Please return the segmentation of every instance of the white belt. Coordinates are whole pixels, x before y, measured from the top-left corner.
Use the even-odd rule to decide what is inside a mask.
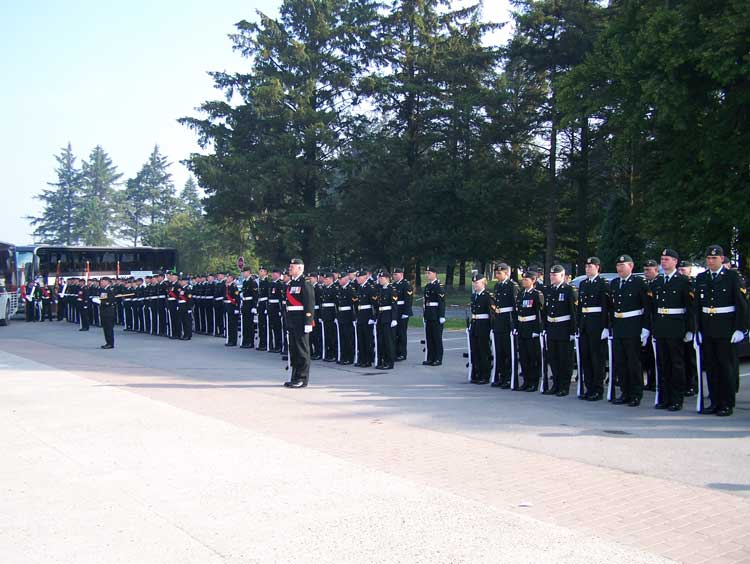
[[[390,306],[381,306],[380,308],[379,306],[379,311],[387,311],[392,309],[392,307]]]
[[[424,306],[433,307],[437,307],[439,306],[439,302],[428,302],[424,304],[426,305]]]
[[[267,301],[268,299],[268,297],[261,297],[257,300],[260,302],[261,301]]]
[[[533,316],[519,316],[518,319],[519,322],[529,322],[537,320],[537,316],[535,315]]]
[[[723,307],[702,307],[703,313],[712,314],[717,314],[730,313],[735,312],[735,306],[727,306]]]
[[[271,303],[278,304],[280,300],[276,299],[269,299],[269,303]]]
[[[336,304],[332,302],[326,302],[321,304],[323,308],[331,307],[335,307]]]
[[[224,299],[221,297],[214,297],[214,300],[220,301]]]
[[[643,315],[644,311],[643,308],[639,310],[633,310],[625,312],[615,312],[614,317],[618,319],[629,318]]]
[[[677,315],[686,313],[686,308],[657,308],[657,313],[663,315]]]
[[[397,300],[397,305],[404,305],[405,303],[405,301],[403,300],[399,300],[398,302]]]
[[[341,312],[342,311],[349,311],[353,308],[350,306],[341,306],[337,309]]]
[[[177,299],[175,298],[170,297],[169,296],[168,301],[174,301]]]
[[[501,313],[499,314],[505,313],[509,313],[513,312],[514,308],[512,307],[504,307],[497,310],[497,313]]]
[[[316,310],[320,309],[320,306],[319,305],[315,305],[314,308]]]
[[[487,313],[483,314],[472,314],[472,319],[475,320],[489,319],[489,314],[485,314]]]
[[[557,323],[571,320],[571,316],[569,315],[566,315],[562,316],[552,317],[548,316],[546,321],[553,323]]]
[[[362,310],[369,309],[373,308],[371,304],[362,304],[364,305],[360,305],[359,304],[358,309]]]
[[[287,311],[302,311],[304,308],[304,306],[300,306],[302,305],[298,306],[287,306]]]
[[[602,307],[600,306],[597,306],[593,307],[583,307],[582,309],[582,313],[586,314],[591,313],[601,313],[602,311]]]
[[[230,300],[223,300],[223,303],[232,303],[232,301]]]

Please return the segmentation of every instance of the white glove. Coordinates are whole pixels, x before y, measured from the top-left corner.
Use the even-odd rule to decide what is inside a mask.
[[[512,335],[514,335],[514,336],[518,334],[518,333],[517,329],[513,329],[512,331]]]
[[[251,308],[251,314],[257,314],[257,309],[255,308]]]
[[[396,327],[398,324],[399,323],[395,320],[393,320],[392,322],[391,320],[390,326],[392,327]]]
[[[575,341],[576,337],[576,335],[570,335],[569,339],[571,342]]]
[[[401,317],[401,319],[408,319],[409,316],[405,314],[402,314]]]
[[[608,328],[604,328],[601,333],[601,340],[605,340],[609,338],[610,335],[609,330]]]
[[[703,340],[703,337],[701,332],[697,332],[695,335],[698,345],[701,345]]]
[[[649,336],[650,336],[650,332],[647,328],[642,328],[641,333],[640,339],[641,339],[642,346],[645,346]]]
[[[311,325],[305,325],[304,328],[304,332],[307,333],[311,333],[313,330],[313,326]]]
[[[234,314],[238,314],[241,312],[238,310],[234,310]]]
[[[734,344],[738,343],[743,341],[745,337],[744,332],[737,330],[733,333],[733,334],[731,338],[731,343]]]
[[[540,336],[540,334],[538,333],[532,333],[532,338],[536,338]]]
[[[439,318],[439,320],[440,324],[444,324],[446,320],[444,317],[443,317]]]
[[[374,325],[376,324],[376,320],[372,319],[371,319],[367,321],[369,325]]]
[[[683,341],[686,343],[691,342],[693,339],[693,332],[689,331],[687,331],[684,337]]]

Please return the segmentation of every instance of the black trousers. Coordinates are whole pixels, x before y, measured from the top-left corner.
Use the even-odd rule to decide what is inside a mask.
[[[192,338],[193,326],[192,325],[193,310],[186,305],[188,304],[179,304],[176,311],[176,335],[184,339],[188,339]]]
[[[226,323],[226,344],[233,346],[237,346],[238,328],[238,319],[239,315],[232,304],[231,308],[225,308],[225,314],[224,323]]]
[[[289,332],[289,359],[291,370],[291,382],[302,381],[309,381],[310,361],[310,353],[309,334],[304,332],[301,328],[299,332],[290,327]]]
[[[204,302],[204,308],[205,322],[204,333],[208,336],[214,335],[215,324],[216,320],[216,313],[213,302],[213,297],[207,297]]]
[[[323,320],[321,323],[321,334],[322,356],[324,359],[333,360],[337,359],[337,347],[338,343],[337,332],[337,327],[334,320]]]
[[[424,321],[425,325],[427,357],[427,362],[442,362],[443,358],[443,343],[442,339],[443,329],[443,325],[437,320]]]
[[[684,365],[685,389],[697,389],[697,378],[698,378],[696,361],[695,356],[695,350],[692,342],[688,343],[683,343],[684,351],[684,358],[685,360]]]
[[[340,362],[353,363],[355,359],[355,351],[354,347],[355,341],[355,324],[350,319],[342,318],[339,319],[337,324],[338,348],[338,356],[337,360]]]
[[[378,365],[387,366],[393,366],[395,361],[395,328],[390,327],[390,322],[378,322],[377,327],[378,351]]]
[[[214,329],[214,335],[219,336],[225,336],[225,325],[224,308],[223,301],[221,301],[214,299],[215,322]]]
[[[179,339],[182,335],[182,321],[180,309],[176,301],[171,301],[169,304],[167,313],[168,321],[168,335],[170,338]]]
[[[82,305],[86,302],[80,302],[79,309],[79,313],[80,325],[81,329],[88,330],[90,325],[89,320],[89,316],[88,305]]]
[[[646,375],[646,385],[650,388],[654,388],[656,385],[656,361],[654,357],[652,341],[652,337],[649,337],[646,342],[646,346],[641,348],[641,358],[642,368]]]
[[[241,345],[247,347],[254,347],[255,331],[254,315],[251,310],[253,309],[252,304],[248,302],[242,304],[241,309]]]
[[[723,338],[708,337],[704,335],[701,349],[703,366],[707,374],[709,395],[711,404],[719,408],[734,408],[737,388],[735,365],[737,363],[736,356],[736,347],[732,345],[729,337]]]
[[[52,311],[51,304],[49,300],[42,300],[42,310],[41,320],[42,322],[46,317],[49,321],[53,321],[52,315]]]
[[[685,391],[685,344],[681,338],[657,338],[656,343],[659,372],[659,387],[660,403],[668,405],[682,405]]]
[[[495,342],[495,353],[497,357],[495,360],[495,379],[497,382],[509,384],[512,375],[511,366],[511,337],[510,332],[505,332],[493,331]]]
[[[356,325],[357,339],[357,349],[358,363],[361,365],[371,365],[374,361],[374,342],[373,325],[369,324],[367,320],[358,321]]]
[[[490,378],[491,366],[490,360],[491,356],[491,348],[489,335],[478,335],[470,332],[470,336],[471,374],[471,382],[488,382]]]
[[[269,338],[268,349],[274,351],[281,351],[283,345],[282,328],[281,317],[277,308],[271,308],[268,312],[269,334]],[[308,348],[309,346],[309,337],[308,339]]]
[[[541,353],[539,341],[539,337],[527,338],[523,338],[519,337],[518,341],[519,345],[519,350],[520,362],[524,378],[524,385],[527,387],[538,387],[539,380],[541,373],[540,363],[541,361]]]
[[[103,331],[106,345],[114,347],[114,336],[115,314],[114,307],[107,307],[102,310],[101,315],[101,324]]]
[[[603,386],[605,370],[604,351],[605,341],[601,339],[601,334],[596,334],[589,332],[580,333],[579,344],[582,368],[581,366],[585,387],[586,394],[603,394],[604,391]]]
[[[558,391],[567,392],[569,391],[572,374],[572,344],[569,340],[554,340],[547,338],[548,357],[548,361],[553,377],[553,389]]]
[[[396,356],[406,358],[407,356],[407,341],[409,318],[404,319],[400,317],[396,330]]]
[[[624,398],[630,400],[636,399],[641,400],[643,393],[643,372],[641,362],[641,342],[639,337],[633,338],[613,338],[613,356],[614,370],[616,381],[620,387],[621,393]]]
[[[268,346],[268,321],[267,314],[266,310],[259,307],[258,310],[258,322],[257,326],[258,334],[258,349],[263,350],[267,350]]]

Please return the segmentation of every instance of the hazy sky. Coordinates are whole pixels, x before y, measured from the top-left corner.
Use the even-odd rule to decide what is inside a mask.
[[[134,176],[146,160],[156,143],[173,164],[170,169],[177,188],[181,188],[189,174],[179,161],[198,149],[193,132],[175,122],[178,117],[196,114],[194,110],[202,101],[220,97],[206,72],[212,70],[240,71],[248,62],[232,51],[228,35],[237,21],[255,18],[256,9],[275,16],[281,0],[223,0],[216,2],[189,0],[130,0],[126,2],[106,2],[87,0],[16,2],[6,1],[0,3],[0,75],[3,79],[0,97],[3,113],[0,129],[0,196],[0,240],[21,244],[32,242],[31,229],[24,216],[38,214],[42,205],[32,197],[56,179],[54,156],[70,141],[79,166],[97,144],[104,148],[125,178]],[[508,21],[507,0],[485,1],[484,16],[489,21]],[[494,39],[501,42],[507,34],[507,30]]]

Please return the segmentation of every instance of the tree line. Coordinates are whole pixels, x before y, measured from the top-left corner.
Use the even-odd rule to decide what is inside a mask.
[[[515,265],[565,263],[580,271],[585,258],[595,253],[612,266],[616,255],[626,251],[638,260],[654,257],[664,245],[679,249],[684,256],[699,258],[707,243],[721,243],[745,264],[749,241],[750,138],[750,24],[744,0],[610,0],[513,0],[513,37],[504,45],[488,45],[486,37],[499,26],[483,22],[479,3],[457,9],[444,0],[284,0],[277,19],[258,12],[256,20],[238,22],[231,42],[248,62],[243,73],[211,72],[222,98],[203,102],[200,115],[179,119],[196,134],[204,153],[191,155],[186,162],[206,194],[204,203],[209,217],[231,221],[247,229],[254,254],[279,263],[298,253],[309,264],[447,265],[447,269],[504,260]]]

